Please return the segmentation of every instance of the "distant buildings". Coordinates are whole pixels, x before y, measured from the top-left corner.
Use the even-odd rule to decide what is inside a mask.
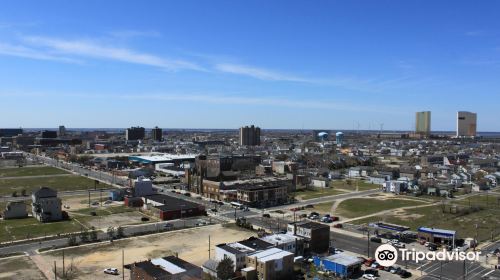
[[[145,138],[145,128],[143,127],[132,127],[127,129],[126,130],[125,137],[127,141],[131,141],[142,140]]]
[[[478,114],[470,112],[460,111],[457,114],[457,131],[456,136],[459,137],[475,137],[477,133],[477,115]]]
[[[0,137],[11,137],[16,136],[23,133],[23,129],[19,128],[20,129],[13,128],[15,129],[7,128],[4,128],[0,129]]]
[[[157,125],[154,129],[153,127],[151,134],[152,132],[152,140],[154,141],[161,142],[163,140],[162,129],[157,127]]]
[[[57,197],[57,191],[54,190],[47,187],[42,187],[38,190],[32,194],[32,216],[42,222],[49,222],[62,220],[63,217],[62,212],[61,203],[61,199]]]
[[[337,132],[336,135],[336,143],[338,146],[342,146],[344,143],[344,133],[342,132]]]
[[[249,126],[241,127],[239,131],[240,141],[240,145],[243,146],[259,146],[260,144],[260,135],[261,131],[259,127],[255,127],[253,124],[252,126],[248,127]]]
[[[53,139],[58,137],[57,132],[58,131],[45,130],[41,132],[41,138],[46,138]]]
[[[418,134],[425,136],[429,136],[431,132],[431,112],[429,111],[424,111],[422,112],[416,112],[416,127],[415,131],[417,135]]]
[[[59,126],[59,137],[62,137],[66,135],[66,129],[64,125],[60,125],[62,126]]]

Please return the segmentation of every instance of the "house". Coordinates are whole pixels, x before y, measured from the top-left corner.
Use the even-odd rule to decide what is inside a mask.
[[[133,187],[134,196],[139,197],[156,194],[155,193],[156,191],[154,190],[152,186],[152,182],[150,179],[146,179],[143,177],[138,177],[134,182],[134,189]]]
[[[202,268],[174,256],[166,256],[168,257],[159,258],[125,265],[125,268],[130,270],[130,280],[178,280],[195,280],[202,279]]]
[[[294,254],[277,248],[272,248],[247,256],[246,259],[246,268],[242,270],[242,276],[249,280],[285,280],[293,278],[294,258]]]
[[[28,214],[26,208],[26,204],[22,201],[18,201],[20,202],[10,202],[7,204],[5,209],[3,213],[3,216],[5,220],[9,219],[13,219],[24,218],[28,217]]]
[[[321,258],[317,256],[313,258],[315,266],[325,271],[328,271],[333,273],[338,277],[345,279],[350,278],[361,272],[362,259],[343,253],[339,253],[327,257]]]
[[[42,222],[49,222],[62,220],[63,217],[61,205],[61,199],[57,197],[57,191],[54,190],[47,187],[42,187],[38,190],[32,194],[32,215],[37,219]]]
[[[227,258],[231,259],[235,265],[234,269],[237,271],[245,267],[246,263],[246,256],[256,252],[266,250],[273,247],[273,244],[260,239],[253,237],[251,237],[248,239],[237,242],[220,244],[215,246],[215,260],[219,262]]]
[[[291,234],[300,237],[304,239],[304,250],[310,253],[318,254],[322,254],[328,251],[330,246],[330,226],[319,223],[307,221],[301,221],[288,224],[287,229],[287,234]]]
[[[312,178],[311,179],[311,183],[313,187],[320,188],[325,188],[329,187],[329,182],[331,181],[327,178],[318,177],[314,177]]]
[[[125,190],[121,189],[116,189],[109,191],[109,199],[113,201],[123,201],[125,196]]]

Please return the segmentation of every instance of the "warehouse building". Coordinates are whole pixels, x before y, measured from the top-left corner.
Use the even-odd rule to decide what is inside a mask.
[[[203,205],[172,197],[166,195],[157,194],[153,195],[149,195],[142,198],[143,202],[143,208],[149,211],[162,220],[170,220],[198,216],[206,214],[205,209]]]

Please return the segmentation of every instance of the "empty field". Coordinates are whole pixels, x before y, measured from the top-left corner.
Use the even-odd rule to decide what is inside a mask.
[[[29,257],[23,256],[21,257],[17,257],[4,259],[0,259],[0,280],[23,279],[45,279],[45,276],[41,273],[33,262]]]
[[[112,243],[104,243],[88,245],[65,250],[65,254],[67,262],[73,261],[76,267],[79,272],[78,279],[117,279],[117,276],[104,275],[102,270],[107,267],[115,267],[120,268],[121,274],[122,249],[124,249],[125,260],[125,264],[166,256],[177,253],[180,258],[198,265],[200,265],[208,259],[208,251],[209,245],[208,238],[211,237],[212,246],[211,248],[213,257],[215,244],[226,243],[242,240],[254,235],[254,233],[244,230],[232,228],[224,227],[220,225],[209,226],[146,236],[115,241]],[[56,250],[58,251],[46,252],[42,254],[44,260],[49,264],[53,264],[55,260],[60,267],[62,260],[62,250]],[[128,277],[128,271],[126,271],[126,277]]]
[[[300,190],[295,193],[297,199],[301,200],[305,200],[323,197],[326,196],[331,196],[346,193],[345,191],[342,191],[331,188],[312,188],[314,189],[310,189]]]
[[[337,208],[335,213],[343,217],[350,218],[355,218],[377,213],[382,211],[404,207],[423,205],[426,203],[419,201],[403,199],[388,199],[366,198],[353,198],[341,202]]]
[[[85,190],[94,188],[94,180],[89,179],[78,175],[70,175],[66,176],[63,176],[31,178],[5,179],[0,179],[0,195],[11,195],[15,190],[19,196],[22,190],[26,190],[28,196],[33,191],[38,189],[43,186],[49,187],[59,191]],[[96,186],[99,188],[110,188],[110,186],[102,183]]]
[[[364,224],[372,222],[382,221],[407,226],[416,231],[420,227],[431,227],[457,230],[459,238],[474,237],[481,241],[489,240],[492,236],[497,237],[500,233],[500,229],[498,226],[500,223],[500,209],[497,205],[489,204],[489,207],[485,207],[481,210],[450,213],[449,208],[444,208],[440,205],[404,210],[396,210],[395,212],[381,216],[376,216],[354,221],[355,224]],[[471,207],[474,207],[474,202],[481,202],[486,197],[471,198]],[[461,201],[457,201],[455,204],[468,207],[468,199]]]
[[[350,191],[357,191],[355,190],[364,191],[369,190],[380,189],[381,186],[360,180],[337,180],[332,182],[331,181],[330,186],[336,189]]]
[[[68,172],[57,168],[46,166],[38,166],[34,167],[30,167],[12,168],[0,168],[0,178],[5,177],[18,177],[35,176],[54,175],[67,174],[71,174]]]
[[[0,222],[0,242],[20,240],[30,238],[40,237],[80,231],[82,227],[74,220],[49,223],[41,223],[34,218],[30,217],[22,219],[2,220]]]

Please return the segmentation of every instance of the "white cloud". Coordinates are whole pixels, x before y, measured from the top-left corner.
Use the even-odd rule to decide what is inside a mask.
[[[176,59],[169,59],[146,53],[139,52],[125,48],[119,48],[100,44],[92,41],[74,40],[68,40],[45,37],[24,37],[24,40],[28,43],[39,47],[43,47],[53,52],[63,53],[68,55],[89,57],[113,60],[124,62],[157,67],[169,70],[190,70],[205,71],[202,67],[192,62]]]
[[[5,55],[14,56],[33,59],[42,60],[47,60],[64,62],[71,63],[83,63],[76,59],[61,56],[53,55],[43,51],[41,51],[23,46],[17,45],[13,45],[4,43],[0,43],[0,54]]]
[[[305,82],[317,82],[315,81],[304,78],[299,77],[292,75],[281,73],[270,70],[251,66],[232,64],[223,63],[221,64],[217,64],[214,66],[216,70],[227,73],[236,74],[247,76],[263,80],[280,81]]]

